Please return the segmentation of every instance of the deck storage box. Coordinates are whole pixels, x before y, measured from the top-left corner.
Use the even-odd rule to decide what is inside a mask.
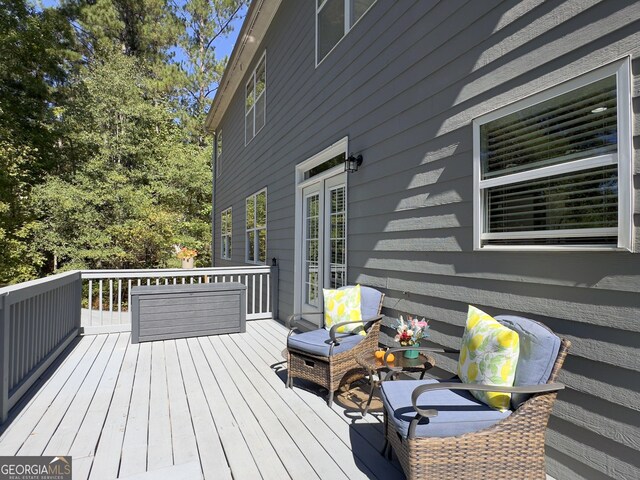
[[[221,283],[145,286],[132,287],[131,297],[132,331],[132,343],[159,340],[244,332],[246,331],[246,286],[240,283],[229,282]]]

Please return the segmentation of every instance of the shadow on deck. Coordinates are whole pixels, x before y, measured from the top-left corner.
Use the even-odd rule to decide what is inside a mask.
[[[191,479],[198,478],[285,479],[385,479],[404,478],[397,463],[390,463],[378,453],[383,443],[381,418],[376,414],[360,419],[358,404],[362,398],[357,389],[338,397],[336,406],[329,408],[315,386],[299,384],[293,390],[285,389],[286,365],[281,356],[287,331],[278,322],[263,320],[247,322],[247,333],[153,342],[131,345],[129,332],[82,336],[72,343],[13,410],[0,438],[0,455],[72,455],[74,479],[153,478]]]

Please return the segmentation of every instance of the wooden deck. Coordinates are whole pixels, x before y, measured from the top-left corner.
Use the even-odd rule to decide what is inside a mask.
[[[0,455],[72,455],[74,479],[155,478],[170,479],[261,479],[315,479],[404,478],[397,463],[390,463],[378,453],[384,441],[379,415],[369,415],[363,420],[345,398],[331,409],[317,392],[299,388],[285,389],[286,366],[281,356],[287,331],[278,323],[271,321],[248,322],[247,333],[155,342],[131,345],[129,332],[83,336],[71,345],[12,412],[0,439]]]

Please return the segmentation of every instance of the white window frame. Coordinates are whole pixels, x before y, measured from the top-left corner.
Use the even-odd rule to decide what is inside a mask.
[[[324,7],[328,0],[316,0],[315,25],[315,62],[316,68],[331,54],[342,41],[352,28],[353,29],[375,4],[377,0],[374,1],[369,7],[351,27],[349,26],[351,22],[351,15],[350,0],[343,0],[344,14],[344,31],[343,35],[322,59],[318,59],[318,16],[320,12]]]
[[[474,237],[473,242],[474,250],[566,250],[582,251],[591,250],[624,250],[633,251],[633,194],[631,86],[630,56],[617,61],[503,107],[477,118],[473,122],[473,202],[474,214],[473,223]],[[480,127],[489,122],[593,83],[616,74],[617,102],[618,149],[616,154],[602,155],[558,164],[488,179],[481,180],[481,167],[480,152],[481,146]],[[482,241],[497,238],[504,239],[564,237],[580,237],[586,234],[593,235],[613,233],[609,228],[522,232],[515,232],[511,234],[493,234],[485,232],[486,216],[485,204],[486,198],[486,189],[498,186],[613,164],[618,164],[618,226],[613,228],[617,235],[617,247],[580,245],[482,245]]]
[[[216,177],[219,177],[221,173],[221,165],[222,147],[223,149],[222,140],[222,133],[223,131],[221,127],[217,132],[215,136],[216,142],[215,141],[216,159]]]
[[[249,144],[254,137],[263,129],[266,124],[266,104],[267,84],[266,57],[266,50],[260,58],[245,85],[244,99],[245,111],[244,123],[245,137],[245,146]],[[255,97],[256,87],[256,76],[259,68],[264,61],[265,81],[265,86],[263,91],[259,97]],[[256,106],[259,98],[264,97],[264,106],[263,117],[264,121],[262,127],[256,131]],[[253,94],[254,98],[253,105],[247,110],[246,102],[248,86],[253,83]],[[253,116],[253,131],[250,136],[248,131],[247,133],[246,120],[249,114]]]
[[[304,248],[303,243],[303,203],[304,199],[303,192],[304,188],[318,182],[344,173],[344,165],[338,165],[308,179],[305,179],[305,172],[321,164],[342,153],[348,158],[349,152],[348,135],[323,150],[296,165],[294,174],[296,187],[295,198],[295,213],[294,234],[295,238],[294,259],[294,312],[302,312],[302,290],[304,283],[304,276],[302,266],[302,261]],[[349,176],[345,178],[346,192],[345,200],[348,208]],[[347,266],[345,274],[348,279],[348,247],[345,259]],[[345,234],[348,239],[348,228],[349,224],[347,215],[347,222],[345,226]]]
[[[231,247],[232,243],[232,233],[233,229],[232,226],[233,222],[233,218],[232,207],[229,207],[221,212],[221,259],[228,260],[232,260],[233,249],[230,247],[230,252],[225,252],[224,247],[224,241],[225,237],[228,237],[228,241],[227,245]],[[223,228],[223,220],[222,220],[227,212],[231,221],[227,223],[228,227],[227,233]]]
[[[258,265],[266,265],[268,254],[267,248],[268,232],[267,226],[268,224],[268,211],[267,207],[268,203],[267,187],[266,187],[246,197],[245,202],[245,262],[248,263]],[[265,222],[264,227],[257,227],[257,196],[264,192],[265,196]],[[247,204],[248,200],[252,198],[254,201],[254,217],[253,228],[246,228]],[[259,231],[265,230],[265,260],[263,263],[259,259]],[[254,231],[254,260],[249,260],[249,233]]]

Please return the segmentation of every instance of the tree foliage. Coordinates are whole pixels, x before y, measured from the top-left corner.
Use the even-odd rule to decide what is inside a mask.
[[[148,268],[178,265],[171,245],[183,244],[199,250],[198,265],[210,263],[211,221],[211,146],[206,143],[202,127],[205,114],[226,62],[215,57],[215,40],[229,34],[229,19],[237,15],[241,0],[190,0],[177,4],[168,0],[63,0],[57,8],[38,9],[26,0],[0,0],[0,285],[20,281],[60,269],[81,268]]]

